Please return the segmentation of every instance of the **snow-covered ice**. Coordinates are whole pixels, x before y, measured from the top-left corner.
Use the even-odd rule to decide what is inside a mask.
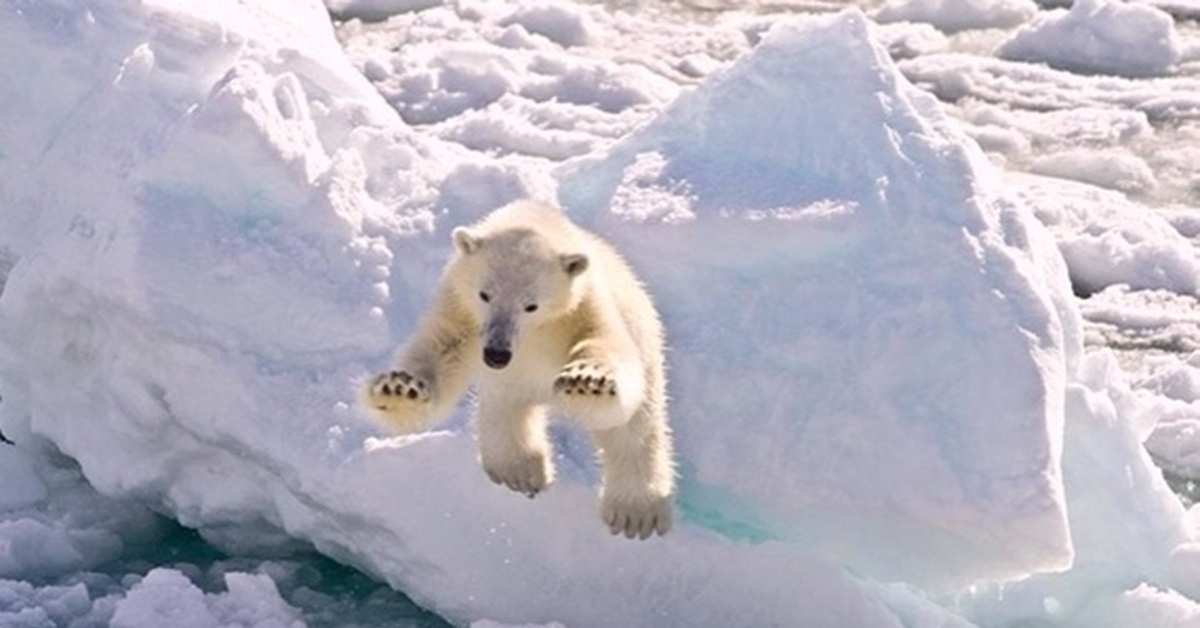
[[[1075,0],[1069,9],[1060,9],[1041,15],[1030,24],[1019,29],[996,52],[1001,58],[1043,62],[1053,67],[1079,72],[1137,76],[1154,76],[1169,73],[1180,59],[1181,48],[1171,15],[1149,4],[1121,2],[1117,0]]]
[[[892,0],[883,4],[874,14],[874,18],[882,23],[903,22],[914,22],[929,23],[944,32],[950,33],[972,29],[1009,28],[1020,25],[1031,19],[1038,10],[1038,5],[1032,0]]]
[[[1200,614],[1200,511],[1186,508],[1189,481],[1200,481],[1200,215],[1194,191],[1200,96],[1198,31],[1169,17],[1180,10],[1097,0],[1054,11],[1010,1],[892,2],[843,11],[819,3],[663,6],[551,2],[316,0],[97,2],[0,0],[0,430],[15,443],[0,446],[0,625],[291,626],[390,621],[311,588],[301,562],[309,547],[391,585],[454,624],[480,626],[690,625],[955,626],[1190,626]],[[466,406],[432,432],[396,439],[365,420],[353,405],[358,379],[380,367],[423,309],[449,248],[449,229],[520,196],[550,200],[614,242],[645,278],[668,324],[673,425],[681,459],[680,525],[669,536],[640,544],[608,536],[596,517],[596,467],[583,436],[567,422],[554,428],[560,481],[533,502],[493,487],[477,466]],[[179,561],[107,567],[171,536],[165,514],[237,558],[205,568]]]
[[[904,82],[881,48],[869,40],[865,18],[852,13],[825,22],[775,28],[751,53],[674,104],[598,159],[569,165],[561,190],[569,207],[593,214],[602,231],[617,234],[657,288],[672,332],[676,433],[691,471],[682,501],[699,500],[724,524],[830,551],[861,574],[923,582],[967,581],[1062,565],[1069,558],[1057,474],[1060,401],[1068,363],[1078,358],[1080,336],[1062,265],[1031,213],[998,197],[991,166],[947,124],[931,98]],[[766,112],[786,110],[792,102],[806,105],[787,119],[770,118]],[[723,493],[739,497],[737,514],[720,503]],[[998,380],[987,364],[1004,364],[1011,377]],[[874,433],[879,446],[862,446],[863,433]],[[871,467],[887,469],[887,475],[858,476]],[[713,308],[713,301],[742,307]]]

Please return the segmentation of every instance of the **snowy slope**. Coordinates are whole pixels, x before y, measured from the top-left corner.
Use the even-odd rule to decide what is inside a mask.
[[[0,119],[26,122],[0,125],[0,260],[12,261],[0,298],[0,428],[24,448],[0,462],[16,489],[0,493],[3,510],[31,522],[48,489],[34,461],[41,437],[75,459],[95,488],[168,514],[231,551],[285,551],[299,540],[390,583],[452,621],[561,622],[567,625],[785,625],[888,626],[1001,625],[1031,617],[1090,620],[1140,611],[1195,613],[1184,597],[1134,588],[1143,583],[1186,592],[1200,566],[1184,516],[1139,443],[1147,435],[1123,378],[1104,356],[1087,355],[1063,257],[1036,215],[1087,246],[1088,218],[1039,206],[1037,189],[1016,195],[933,98],[908,84],[859,11],[781,21],[735,62],[686,92],[602,61],[576,62],[560,51],[599,37],[590,9],[530,4],[506,16],[500,4],[430,10],[420,25],[431,42],[472,20],[495,21],[493,40],[414,48],[423,58],[405,74],[379,57],[361,61],[367,74],[396,89],[390,106],[340,49],[319,2],[80,2],[0,3],[0,58],[30,61],[0,64]],[[673,422],[682,461],[681,525],[670,536],[641,544],[607,536],[596,516],[594,463],[584,439],[567,425],[556,432],[561,477],[555,488],[533,502],[493,487],[478,468],[465,405],[436,432],[389,439],[352,407],[357,379],[379,367],[415,322],[446,253],[449,229],[513,195],[556,196],[576,218],[612,239],[642,272],[663,311],[671,344]],[[153,572],[107,613],[116,625],[153,625],[154,597],[179,600],[213,622],[264,619],[290,626],[296,617],[264,579],[234,575],[222,595],[205,595],[169,571]],[[538,135],[506,118],[517,94],[538,102],[523,111],[552,120],[587,119],[571,132]],[[35,577],[8,540],[55,538],[27,532],[4,537],[3,577]],[[1124,278],[1092,259],[1097,288]],[[402,117],[432,115],[433,133],[415,130]],[[350,14],[389,8],[351,1],[338,8]],[[135,507],[125,515],[135,529],[148,513]],[[23,601],[37,596],[19,587],[0,587]],[[415,85],[432,85],[425,100],[410,100]]]

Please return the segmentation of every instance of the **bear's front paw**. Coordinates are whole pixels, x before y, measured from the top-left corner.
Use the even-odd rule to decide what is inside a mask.
[[[549,486],[553,482],[554,470],[548,456],[542,453],[532,453],[515,458],[498,461],[483,461],[484,471],[492,481],[531,498]]]
[[[557,393],[577,397],[616,397],[617,389],[615,374],[610,366],[603,362],[596,360],[577,360],[566,365],[557,375],[553,384],[553,390]]]
[[[402,370],[398,370],[380,374],[371,379],[365,388],[366,404],[393,428],[403,431],[408,431],[419,427],[426,417],[430,403],[430,387],[426,382]]]
[[[670,530],[673,520],[673,509],[671,497],[649,497],[633,499],[617,499],[607,495],[602,498],[601,507],[601,517],[614,535],[622,535],[630,539],[648,539],[652,534],[664,535]]]

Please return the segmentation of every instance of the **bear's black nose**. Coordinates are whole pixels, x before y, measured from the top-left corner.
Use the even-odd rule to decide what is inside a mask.
[[[495,369],[502,369],[511,361],[512,357],[511,351],[504,349],[485,348],[483,352],[483,359],[486,365]]]

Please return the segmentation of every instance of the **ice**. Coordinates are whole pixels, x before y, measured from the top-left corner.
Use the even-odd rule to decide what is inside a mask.
[[[1056,10],[1045,13],[1026,26],[1016,31],[996,52],[1001,58],[1043,62],[1053,67],[1088,73],[1098,73],[1122,76],[1150,76],[1166,74],[1180,60],[1181,48],[1171,16],[1156,7],[1140,3],[1126,3],[1115,0],[1076,0],[1069,10]]]
[[[1107,151],[1075,149],[1046,155],[1037,158],[1030,164],[1030,171],[1037,174],[1081,181],[1100,187],[1112,189],[1131,194],[1150,192],[1157,184],[1153,172],[1145,161],[1129,152],[1118,150]]]
[[[32,448],[21,450],[9,445],[0,445],[0,471],[4,472],[3,504],[0,508],[0,578],[35,579],[50,580],[111,561],[125,552],[157,539],[159,520],[145,505],[105,499],[84,482],[79,471],[47,458],[45,452]]]
[[[1129,201],[1124,195],[1067,181],[1015,175],[1012,179],[1019,184],[1019,194],[1029,203],[1041,221],[1051,229],[1069,268],[1072,283],[1079,294],[1088,295],[1118,284],[1138,289],[1162,289],[1179,294],[1200,295],[1200,262],[1191,239],[1177,230],[1166,218]],[[1068,163],[1085,169],[1088,159]]]
[[[565,628],[560,624],[556,623],[544,624],[524,624],[520,625],[508,624],[504,624],[489,620],[481,620],[471,623],[471,628]]]
[[[1027,560],[1049,569],[1069,558],[1052,468],[1056,458],[1054,388],[1076,348],[1075,313],[1053,292],[1064,288],[1049,242],[1024,211],[995,197],[987,164],[948,129],[927,96],[904,84],[882,50],[869,40],[862,18],[849,14],[818,29],[776,27],[748,57],[673,104],[659,119],[616,145],[604,158],[580,164],[564,176],[566,203],[624,241],[629,255],[643,264],[664,303],[673,343],[676,411],[688,419],[674,429],[693,468],[682,500],[700,511],[716,508],[716,524],[824,548],[862,573],[901,579],[997,577]],[[943,368],[963,394],[924,388],[922,377]],[[784,121],[761,114],[798,102],[806,108]],[[999,383],[982,363],[1003,364],[1013,378]],[[886,477],[857,478],[856,469],[888,468]],[[863,447],[857,434],[873,433],[886,447]],[[737,495],[739,515],[732,515],[720,495]],[[969,442],[989,442],[989,452],[960,450]],[[936,530],[947,524],[958,529],[952,542]],[[987,547],[1001,537],[1006,549],[991,556]],[[929,259],[964,260],[934,268]],[[1015,332],[1007,342],[998,340],[1002,327]],[[956,564],[956,556],[970,556],[970,566]],[[983,329],[994,344],[977,343]],[[758,465],[739,464],[749,452]],[[742,306],[713,309],[713,301]],[[865,530],[852,522],[875,521]],[[992,302],[996,290],[1010,296]]]
[[[952,33],[970,29],[1005,28],[1019,25],[1029,20],[1038,10],[1038,5],[1031,0],[889,0],[873,15],[881,24],[902,21],[929,23],[945,33]]]
[[[1189,137],[1197,137],[1193,30],[1142,4],[1089,3],[1032,18],[1021,3],[891,3],[886,11],[938,25],[875,24],[861,12],[810,3],[696,14],[691,2],[649,7],[543,2],[178,2],[0,2],[0,431],[0,556],[0,626],[196,626],[393,625],[402,614],[383,582],[461,626],[663,625],[998,626],[1189,626],[1197,617],[1200,509],[1185,510],[1170,489],[1200,478],[1196,227]],[[668,322],[674,429],[681,457],[680,525],[667,537],[640,544],[607,536],[596,515],[597,470],[586,438],[568,424],[555,427],[559,484],[533,502],[493,487],[479,469],[466,404],[431,433],[389,438],[353,408],[354,388],[412,328],[449,250],[449,228],[523,196],[560,201],[574,218],[610,238],[642,273]],[[1079,71],[1165,75],[1152,80],[1086,75],[968,52],[1013,30],[1041,46],[1032,59]],[[193,528],[235,559],[141,558],[175,534],[161,514]],[[313,548],[372,577],[333,591],[305,553]],[[1079,45],[1121,23],[1135,44],[1101,41],[1109,66],[1081,68]],[[1075,23],[1085,34],[1051,35]]]
[[[1089,352],[1080,371],[1080,382],[1068,387],[1066,439],[1063,468],[1072,537],[1076,552],[1073,568],[1066,573],[1039,575],[992,590],[978,590],[964,603],[966,615],[982,625],[1008,625],[1013,621],[1036,622],[1084,621],[1086,625],[1127,626],[1129,610],[1144,602],[1143,612],[1167,617],[1192,615],[1200,607],[1193,601],[1175,594],[1165,595],[1155,603],[1145,595],[1150,587],[1168,591],[1175,583],[1172,576],[1187,573],[1170,565],[1184,563],[1176,554],[1178,548],[1187,547],[1192,535],[1184,526],[1182,508],[1141,446],[1143,434],[1138,425],[1140,405],[1130,398],[1129,386],[1109,351]],[[1097,590],[1123,590],[1138,582],[1147,583],[1116,597],[1092,595]],[[1109,465],[1112,460],[1125,460],[1125,465]],[[1177,584],[1191,587],[1185,579]]]
[[[0,624],[7,627],[72,626],[127,628],[148,628],[154,626],[177,626],[183,628],[300,628],[306,625],[299,617],[299,612],[283,601],[270,577],[262,574],[230,573],[225,576],[225,591],[207,594],[179,570],[160,568],[151,571],[143,578],[136,578],[127,594],[110,594],[93,597],[84,583],[62,586],[34,587],[28,583],[0,580]]]
[[[528,32],[540,35],[564,47],[586,45],[593,36],[594,24],[583,6],[572,6],[550,2],[526,4],[521,6],[505,19],[498,22],[502,26],[518,25]]]
[[[398,14],[422,10],[441,5],[443,0],[324,0],[324,3],[332,15],[340,19],[358,19],[366,21],[381,21]]]
[[[45,499],[47,495],[46,488],[34,468],[34,463],[28,454],[13,447],[0,447],[0,477],[4,477],[5,489],[0,495],[0,513],[26,507]]]

